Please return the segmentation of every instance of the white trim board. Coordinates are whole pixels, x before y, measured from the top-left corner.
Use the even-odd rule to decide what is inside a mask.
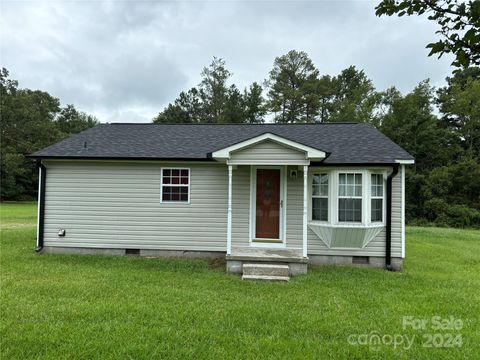
[[[403,165],[411,165],[415,163],[415,160],[404,160],[396,159],[395,162]]]
[[[405,201],[406,203],[405,194],[405,165],[401,165],[401,198],[402,196],[401,205],[401,236],[402,248],[401,246],[402,254],[402,258],[405,258]]]

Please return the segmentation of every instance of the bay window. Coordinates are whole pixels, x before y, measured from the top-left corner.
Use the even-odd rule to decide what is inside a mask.
[[[362,173],[340,173],[338,180],[338,222],[362,222]]]
[[[383,222],[383,192],[384,194],[383,185],[384,181],[383,174],[371,174],[371,222]]]
[[[320,221],[328,221],[328,195],[329,191],[328,178],[328,174],[324,173],[314,173],[312,180],[312,219]]]
[[[385,217],[385,185],[387,169],[334,169],[323,168],[312,170],[311,184],[310,221],[327,223],[322,225],[345,226],[352,227],[371,226],[376,227],[384,225]]]

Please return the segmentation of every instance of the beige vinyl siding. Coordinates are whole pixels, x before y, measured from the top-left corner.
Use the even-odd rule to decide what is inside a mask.
[[[392,182],[392,257],[402,257],[402,201],[405,201],[402,198],[402,171],[404,171],[404,167],[400,167],[398,173],[395,177]]]
[[[190,164],[180,163],[175,164],[140,162],[136,163],[118,162],[61,162],[47,161],[47,169],[44,242],[46,246],[113,248],[124,248],[221,251],[226,251],[227,196],[228,174],[226,165],[201,163]],[[160,167],[177,167],[190,168],[191,189],[190,204],[160,203]],[[58,229],[66,229],[66,236],[62,238],[57,236]]]
[[[211,163],[184,163],[76,161],[47,161],[44,246],[107,248],[126,248],[209,251],[226,251],[228,175],[227,167],[223,164]],[[232,227],[232,246],[249,246],[250,206],[250,166],[239,166],[233,170]],[[303,174],[300,170],[296,179],[289,176],[290,171],[298,166],[287,166],[286,231],[286,248],[302,248],[303,201]],[[190,204],[178,204],[160,203],[160,176],[162,167],[175,167],[190,168]],[[308,228],[308,254],[334,255],[385,256],[385,229],[363,249],[330,249]],[[393,180],[392,245],[393,257],[401,257],[402,236],[401,211],[402,207],[401,172]],[[57,236],[58,229],[66,229],[66,235],[63,239]]]
[[[305,152],[293,149],[284,145],[279,144],[273,141],[264,141],[247,148],[241,149],[232,153],[229,163],[233,164],[237,163],[250,162],[253,164],[260,162],[264,162],[272,164],[281,164],[287,162],[305,162],[306,158],[306,154]]]
[[[233,194],[232,203],[232,246],[249,246],[250,238],[250,186],[251,166],[238,166],[233,172],[233,183],[232,190]],[[287,170],[287,199],[286,204],[287,208],[286,219],[286,248],[301,248],[302,242],[303,201],[303,178],[291,179],[288,175]],[[288,167],[288,170],[295,169],[298,167]]]
[[[303,233],[302,229],[303,227],[303,171],[298,171],[298,167],[294,166],[290,167],[287,167],[287,206],[286,242],[287,248],[302,248],[303,238],[302,239]],[[289,175],[291,170],[297,170],[297,178],[291,178]]]
[[[250,197],[250,166],[239,166],[233,170],[232,187],[232,246],[242,247],[243,246],[249,246]]]
[[[357,256],[372,256],[385,257],[385,237],[386,232],[385,227],[364,249],[329,249],[309,227],[308,232],[308,254],[317,255],[334,255]],[[392,257],[401,257],[402,238],[401,237],[402,220],[401,213],[402,196],[401,183],[401,168],[393,180],[392,187]],[[351,229],[345,229],[344,237],[356,237],[355,230],[354,228]]]

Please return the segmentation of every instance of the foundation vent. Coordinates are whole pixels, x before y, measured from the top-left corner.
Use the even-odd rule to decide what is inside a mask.
[[[125,255],[135,256],[139,256],[140,254],[140,249],[125,249]]]
[[[353,256],[352,259],[352,264],[367,265],[369,264],[369,257],[367,256]]]

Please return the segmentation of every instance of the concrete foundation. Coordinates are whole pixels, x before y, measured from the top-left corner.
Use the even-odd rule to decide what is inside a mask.
[[[42,249],[41,253],[64,254],[92,255],[116,256],[120,256],[125,255],[125,249],[118,249],[96,248],[90,248],[68,247],[56,247],[46,246]]]
[[[150,257],[184,258],[214,259],[219,258],[225,258],[225,252],[195,251],[171,250],[141,249],[139,249],[139,256]],[[42,253],[69,254],[103,255],[110,256],[121,256],[126,255],[126,250],[124,249],[91,248],[67,247],[56,247],[46,246],[42,249]]]
[[[271,263],[284,264],[289,266],[289,272],[290,276],[306,274],[308,265],[315,266],[329,265],[385,268],[385,257],[361,257],[368,263],[360,264],[355,264],[353,256],[321,255],[311,255],[307,258],[295,257],[282,253],[280,257],[277,250],[267,258],[262,259],[251,254],[247,254],[227,256],[226,267],[227,272],[233,274],[243,274],[243,263],[256,263],[260,261],[266,264]],[[225,258],[225,252],[205,251],[173,250],[140,249],[138,255],[148,257],[184,258],[215,259]],[[68,247],[56,247],[46,246],[42,249],[42,253],[63,254],[83,254],[90,255],[121,256],[125,256],[125,249],[90,248]],[[403,268],[403,258],[392,258],[391,263],[393,271],[401,271]]]
[[[309,261],[310,265],[317,266],[327,265],[348,266],[366,267],[381,268],[385,268],[385,257],[365,257],[368,261],[368,263],[362,264],[358,264],[354,263],[354,257],[352,256],[321,255],[309,255]],[[403,268],[403,258],[392,258],[391,261],[392,269],[395,271],[401,271]]]
[[[140,256],[155,257],[185,258],[208,259],[225,258],[225,252],[201,251],[164,250],[146,249],[140,249]]]

